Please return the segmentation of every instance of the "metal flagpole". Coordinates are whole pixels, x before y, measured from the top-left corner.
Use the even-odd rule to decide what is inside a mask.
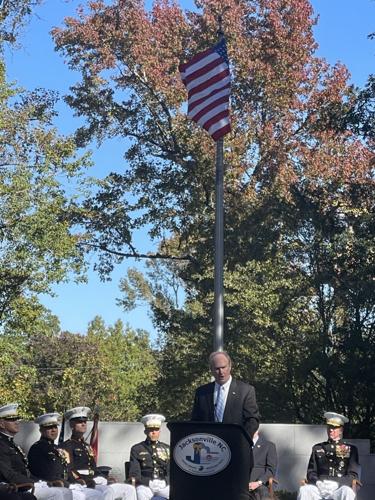
[[[223,138],[219,138],[216,143],[216,180],[215,191],[216,195],[215,204],[215,263],[214,286],[214,351],[219,351],[223,350],[224,332],[224,307],[223,284],[224,238],[224,212],[223,189]]]
[[[215,194],[215,254],[214,291],[214,341],[213,345],[214,351],[222,351],[224,344],[224,309],[223,274],[224,252],[224,210],[223,187],[224,168],[223,165],[223,136],[216,141],[216,171]],[[218,15],[218,35],[220,41],[224,35],[222,27],[222,15]]]

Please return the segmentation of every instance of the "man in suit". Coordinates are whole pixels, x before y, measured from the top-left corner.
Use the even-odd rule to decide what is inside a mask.
[[[229,355],[224,351],[212,352],[209,358],[209,363],[210,369],[215,381],[199,387],[196,391],[191,418],[192,421],[196,421],[234,423],[242,425],[251,438],[259,427],[259,414],[254,387],[244,382],[232,378],[231,373],[232,363]]]
[[[253,452],[254,464],[251,472],[249,485],[250,497],[251,500],[270,499],[267,484],[271,477],[275,477],[277,466],[277,455],[275,443],[265,440],[257,431],[253,437]]]
[[[165,416],[158,414],[149,414],[144,416],[141,420],[145,427],[146,440],[131,447],[130,458],[129,476],[135,481],[138,500],[160,500],[169,498],[169,474],[170,452],[169,445],[159,441],[162,422],[165,422]]]
[[[44,482],[39,482],[37,478],[33,477],[30,473],[26,456],[23,451],[14,441],[14,436],[18,433],[19,429],[18,404],[3,405],[0,409],[0,482],[20,484],[31,483],[34,485],[34,495],[39,500],[72,500],[72,494],[71,490],[61,487],[50,487]],[[25,486],[24,490],[28,489]]]
[[[308,484],[301,486],[298,495],[298,500],[318,500],[322,499],[341,500],[354,500],[356,495],[351,486],[353,479],[359,479],[359,468],[358,451],[355,446],[343,440],[343,434],[344,424],[349,421],[347,417],[333,412],[327,412],[323,415],[327,423],[327,428],[328,440],[313,446],[307,470],[307,480]]]

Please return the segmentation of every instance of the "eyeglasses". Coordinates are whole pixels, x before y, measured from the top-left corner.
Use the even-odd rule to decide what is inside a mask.
[[[53,424],[49,425],[43,426],[43,428],[48,430],[49,429],[57,429],[58,427],[58,425],[56,424]]]
[[[9,422],[18,421],[21,419],[17,416],[13,416],[15,417],[7,417],[3,418],[3,420]]]

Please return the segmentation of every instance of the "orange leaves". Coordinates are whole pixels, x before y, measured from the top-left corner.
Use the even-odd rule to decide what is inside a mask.
[[[321,133],[319,141],[314,148],[309,145],[300,146],[300,159],[305,165],[304,171],[306,178],[308,178],[313,182],[320,183],[325,180],[334,181],[338,181],[342,183],[358,182],[360,183],[369,181],[371,177],[369,166],[373,155],[369,149],[357,139],[351,139],[347,136],[339,137],[332,131]]]
[[[70,60],[69,64],[73,68],[78,68],[83,69],[91,75],[95,76],[104,69],[115,67],[115,58],[111,41],[111,36],[113,28],[114,15],[115,13],[113,9],[106,9],[103,1],[98,1],[94,2],[89,2],[90,13],[86,14],[82,6],[77,11],[77,18],[65,18],[65,29],[58,28],[52,29],[52,35],[55,40],[57,48],[62,50],[69,56]]]
[[[171,106],[177,106],[183,95],[183,88],[178,71],[178,67],[183,49],[183,32],[188,28],[183,14],[181,10],[177,5],[166,0],[163,0],[155,3],[144,24],[146,37],[133,47],[133,54],[136,60],[139,62],[147,76],[148,81],[157,92],[161,92]]]
[[[151,11],[147,13],[142,3],[131,0],[119,0],[117,5],[107,6],[101,1],[89,2],[89,14],[79,11],[77,20],[65,19],[66,29],[54,29],[53,34],[58,48],[64,51],[70,58],[70,66],[83,68],[92,76],[110,69],[115,71],[116,75],[112,75],[112,79],[119,83],[129,84],[129,80],[152,89],[155,93],[162,92],[172,106],[181,100],[183,88],[178,73],[178,66],[183,49],[182,44],[182,32],[187,29],[183,13],[177,4],[164,0],[155,3]]]
[[[246,177],[253,176],[261,186],[276,182],[287,191],[293,182],[310,177],[317,182],[332,176],[350,178],[367,177],[372,159],[366,147],[348,133],[334,130],[332,114],[345,112],[350,97],[347,68],[340,64],[330,67],[325,61],[313,56],[317,45],[313,37],[312,27],[316,22],[310,2],[306,0],[199,0],[195,11],[183,11],[173,0],[156,0],[148,11],[140,0],[113,0],[112,4],[100,0],[89,2],[87,12],[80,10],[76,19],[66,19],[64,29],[53,30],[57,47],[67,55],[71,66],[82,71],[84,78],[77,100],[77,108],[83,96],[91,108],[94,92],[99,113],[105,113],[101,90],[114,91],[108,110],[121,120],[129,120],[118,129],[137,132],[137,141],[150,141],[150,151],[154,151],[156,143],[163,158],[173,159],[172,151],[183,157],[195,156],[194,160],[204,162],[213,157],[210,139],[184,118],[184,103],[187,97],[178,72],[178,64],[217,41],[218,16],[222,14],[222,27],[226,36],[233,80],[232,100],[233,133],[226,138],[227,158],[235,185],[240,185]],[[132,96],[125,103],[119,99],[120,95]]]

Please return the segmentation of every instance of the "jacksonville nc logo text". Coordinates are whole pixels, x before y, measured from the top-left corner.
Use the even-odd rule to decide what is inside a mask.
[[[177,443],[174,450],[174,460],[181,469],[190,474],[199,475],[211,475],[216,474],[226,468],[230,461],[231,455],[228,444],[217,436],[203,433],[201,434],[193,434],[184,438]]]

